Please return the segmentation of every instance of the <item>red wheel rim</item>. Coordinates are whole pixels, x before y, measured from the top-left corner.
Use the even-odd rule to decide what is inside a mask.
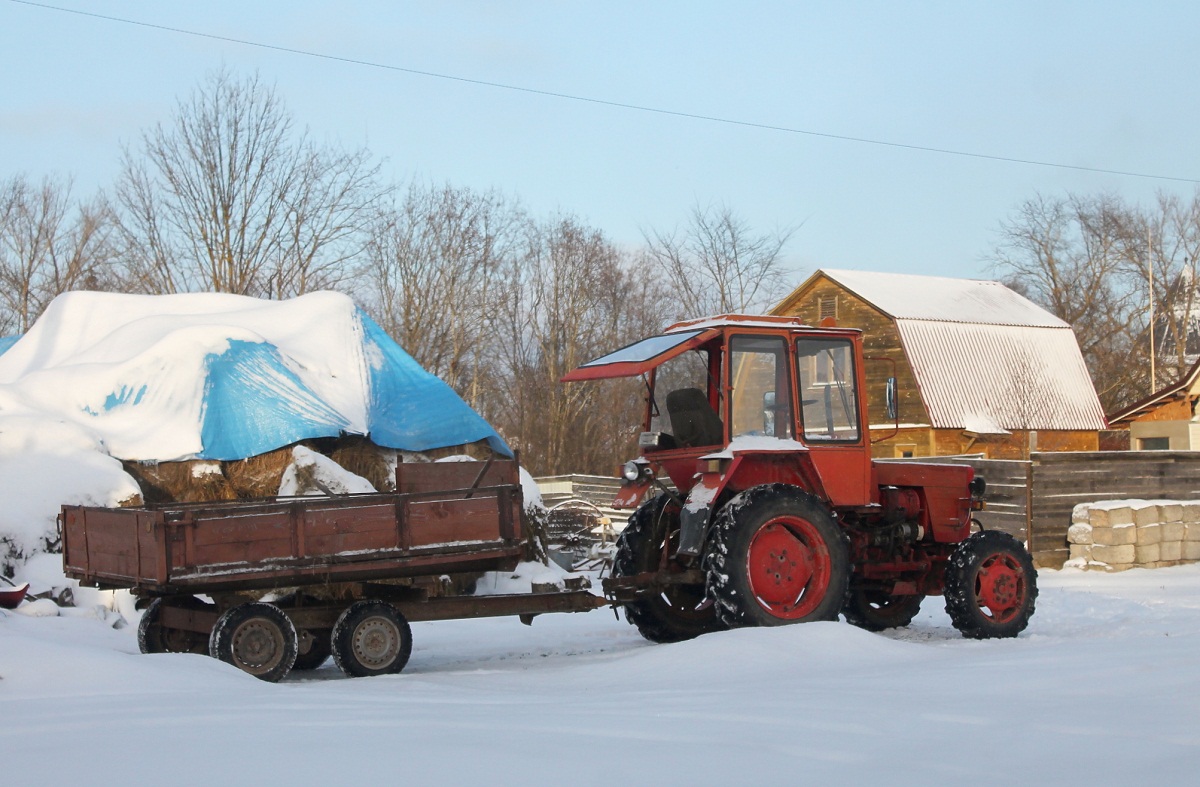
[[[832,563],[827,545],[816,527],[808,521],[798,517],[786,516],[769,520],[752,536],[747,557],[747,574],[751,590],[758,604],[775,617],[788,620],[801,618],[813,612],[824,598],[830,582]]]
[[[1024,602],[1025,596],[1025,579],[1023,570],[1014,557],[1005,553],[998,553],[990,556],[981,563],[975,578],[975,590],[976,600],[982,613],[993,622],[1002,623],[1009,622],[1017,616]]]

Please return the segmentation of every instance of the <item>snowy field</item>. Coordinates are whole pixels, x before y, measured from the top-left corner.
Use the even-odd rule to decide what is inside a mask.
[[[747,784],[764,779],[793,784],[981,784],[1192,785],[1200,782],[1200,565],[1113,574],[1042,571],[1038,609],[1027,632],[1017,640],[977,642],[960,639],[935,598],[907,631],[873,634],[839,623],[731,631],[676,645],[650,645],[609,611],[540,617],[528,628],[511,619],[416,623],[414,654],[402,675],[364,679],[344,679],[331,662],[313,674],[270,685],[205,656],[137,654],[134,626],[113,629],[114,612],[76,610],[72,616],[38,617],[13,611],[0,617],[0,782],[7,785],[268,784],[651,784]]]

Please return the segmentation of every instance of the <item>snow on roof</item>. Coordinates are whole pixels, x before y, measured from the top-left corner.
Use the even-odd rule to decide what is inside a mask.
[[[509,453],[501,438],[442,381],[425,371],[344,295],[323,291],[280,302],[223,294],[183,294],[159,296],[74,292],[57,297],[29,331],[0,356],[0,425],[15,416],[70,423],[95,436],[109,454],[122,459],[163,461],[190,458],[241,459],[304,439],[348,433],[369,435],[378,445],[419,451],[487,439],[498,450]]]
[[[932,320],[981,324],[1064,328],[1068,324],[999,282],[892,273],[820,269],[828,277],[896,319]]]
[[[896,321],[897,327],[934,427],[967,429],[983,433],[996,433],[995,429],[1098,430],[1106,427],[1103,411],[1071,328],[1031,328],[1018,326],[956,323],[905,319]]]

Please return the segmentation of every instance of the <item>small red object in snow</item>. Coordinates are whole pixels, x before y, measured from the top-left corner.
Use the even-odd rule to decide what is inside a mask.
[[[25,598],[29,585],[26,584],[20,587],[8,588],[0,589],[0,608],[9,609],[15,609]]]

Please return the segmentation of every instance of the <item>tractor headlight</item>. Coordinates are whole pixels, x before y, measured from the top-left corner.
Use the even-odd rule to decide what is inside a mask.
[[[638,480],[642,474],[642,469],[638,462],[634,461],[627,461],[622,467],[622,476],[626,481],[633,482]]]

